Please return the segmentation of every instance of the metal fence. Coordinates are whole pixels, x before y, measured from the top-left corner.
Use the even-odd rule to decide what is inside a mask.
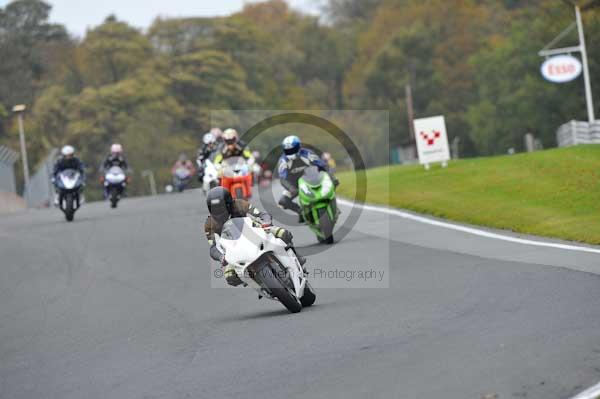
[[[16,193],[16,187],[14,171],[14,166],[15,162],[19,159],[18,153],[4,146],[0,146],[0,192],[5,192]]]
[[[44,160],[34,175],[30,179],[29,185],[25,188],[25,197],[28,207],[48,207],[52,202],[54,194],[54,189],[51,182],[51,174],[58,150],[57,149],[53,149]]]
[[[596,121],[592,123],[576,121],[571,121],[559,127],[557,131],[557,141],[559,147],[564,147],[582,144],[600,144],[600,121]]]

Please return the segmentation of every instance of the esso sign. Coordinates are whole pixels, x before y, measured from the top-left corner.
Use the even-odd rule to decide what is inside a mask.
[[[577,78],[582,73],[582,65],[578,58],[568,55],[559,55],[547,59],[541,66],[541,72],[546,80],[557,83],[562,83],[571,81]]]

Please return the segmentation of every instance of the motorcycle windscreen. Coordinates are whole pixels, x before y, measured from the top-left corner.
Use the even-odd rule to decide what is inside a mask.
[[[305,169],[303,176],[304,181],[309,185],[313,187],[319,186],[321,183],[321,176],[320,172],[316,166],[312,166]]]
[[[248,167],[246,161],[243,157],[235,156],[237,157],[231,157],[226,159],[222,161],[223,167],[223,176],[229,177],[244,176],[248,174]]]
[[[245,222],[244,218],[232,218],[225,223],[222,229],[221,236],[223,239],[232,240],[238,240],[242,236],[245,225]]]
[[[73,169],[66,169],[59,173],[59,177],[64,188],[70,190],[74,188],[79,185],[80,173]]]
[[[107,174],[111,174],[116,175],[124,174],[123,170],[121,167],[117,166],[113,166],[108,170]]]
[[[105,179],[110,183],[114,184],[123,182],[125,179],[125,175],[123,171],[120,167],[114,166],[108,170],[108,171],[105,176]]]

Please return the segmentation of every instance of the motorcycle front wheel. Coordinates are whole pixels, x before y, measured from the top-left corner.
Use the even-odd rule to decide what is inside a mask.
[[[302,309],[302,305],[295,296],[281,281],[278,276],[269,265],[264,265],[254,278],[259,280],[258,282],[269,290],[273,296],[277,298],[291,313],[299,313]]]
[[[110,207],[112,208],[116,208],[119,201],[119,189],[116,187],[111,187],[110,190],[110,197],[109,195],[110,201]]]
[[[334,243],[333,231],[334,225],[334,221],[330,218],[326,208],[322,208],[318,210],[319,220],[319,228],[324,237],[321,241],[325,243],[330,245]]]
[[[72,193],[67,193],[64,198],[65,204],[65,210],[64,208],[65,217],[68,222],[72,222],[74,218],[74,198]]]

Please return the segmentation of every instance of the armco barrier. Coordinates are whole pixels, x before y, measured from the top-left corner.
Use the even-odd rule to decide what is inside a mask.
[[[0,192],[16,193],[16,188],[14,172],[14,166],[15,162],[19,159],[18,153],[4,146],[0,146]]]
[[[58,152],[58,149],[53,149],[40,165],[37,171],[30,179],[29,185],[26,188],[24,197],[25,196],[28,207],[47,207],[51,204],[54,194],[54,189],[51,182],[51,175],[55,159]]]
[[[600,144],[600,119],[592,123],[576,121],[572,121],[560,126],[557,131],[557,141],[559,147],[565,147],[583,144]]]

